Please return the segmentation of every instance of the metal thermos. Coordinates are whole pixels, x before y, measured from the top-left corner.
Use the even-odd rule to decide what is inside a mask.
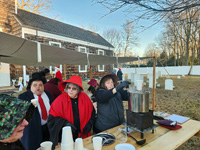
[[[151,92],[147,91],[136,91],[132,92],[128,92],[130,93],[129,106],[129,110],[133,112],[149,112],[149,93]]]

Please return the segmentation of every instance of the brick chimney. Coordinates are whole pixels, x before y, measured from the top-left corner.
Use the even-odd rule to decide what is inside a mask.
[[[0,30],[1,32],[10,33],[12,34],[12,25],[14,18],[13,19],[13,14],[16,13],[16,9],[15,8],[16,4],[16,0],[0,0],[0,7],[1,5],[0,10]]]

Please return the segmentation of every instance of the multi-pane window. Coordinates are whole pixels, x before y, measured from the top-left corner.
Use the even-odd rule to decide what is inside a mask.
[[[79,65],[79,72],[87,72],[87,65]],[[83,53],[87,53],[86,47],[83,47],[79,46],[78,49],[78,51]]]
[[[104,65],[98,65],[98,70],[99,72],[103,72],[104,70]],[[98,50],[98,55],[104,55],[104,51],[102,50]]]
[[[61,49],[61,43],[59,42],[49,41],[49,45],[57,47],[60,47]],[[50,66],[49,68],[51,73],[53,70],[51,69],[56,67],[55,66]],[[60,70],[62,74],[62,65],[60,65]],[[54,72],[55,74],[55,69]]]
[[[49,45],[57,47],[61,47],[61,43],[59,42],[49,41]]]

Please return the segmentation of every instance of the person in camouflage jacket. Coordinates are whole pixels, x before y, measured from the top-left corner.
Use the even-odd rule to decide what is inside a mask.
[[[29,122],[31,118],[33,113],[34,113],[35,108],[31,103],[27,101],[23,101],[15,97],[4,94],[0,94],[0,150],[26,150],[19,139],[23,136],[23,130],[28,124],[28,120]]]

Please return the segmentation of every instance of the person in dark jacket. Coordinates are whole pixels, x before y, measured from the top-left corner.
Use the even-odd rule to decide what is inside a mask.
[[[117,85],[117,83],[118,79],[116,75],[112,74],[109,74],[105,76],[100,80],[100,86],[97,92],[96,99],[97,97],[97,117],[94,126],[94,132],[98,133],[108,129],[112,128],[121,124],[124,122],[125,122],[124,115],[124,109],[123,105],[122,100],[128,100],[128,93],[122,89],[125,87],[128,88],[130,82],[126,81],[123,81],[121,84]]]
[[[60,81],[60,79],[56,78],[52,78],[52,79],[48,81],[48,82],[44,84],[44,90],[48,91],[52,96],[53,100],[54,100],[62,93],[58,87],[58,85]]]
[[[90,132],[94,122],[95,116],[95,112],[91,101],[87,94],[83,93],[82,81],[80,77],[78,76],[72,76],[69,80],[65,80],[62,84],[64,88],[65,86],[65,91],[59,96],[58,96],[52,104],[49,112],[48,125],[50,132],[50,138],[53,143],[53,148],[57,145],[58,141],[60,141],[61,137],[62,129],[65,126],[71,126],[74,140],[79,137],[85,138],[89,136],[90,136]]]
[[[88,89],[88,92],[92,94],[91,97],[90,97],[93,103],[94,109],[95,109],[95,113],[97,113],[97,109],[96,94],[96,89],[98,84],[96,79],[92,79],[86,84],[89,84],[90,85]]]
[[[93,102],[96,102],[96,88],[98,84],[96,79],[92,79],[86,84],[89,84],[90,85],[88,89],[88,93],[89,92],[92,94],[91,99]]]
[[[42,78],[34,78],[29,81],[30,85],[30,90],[27,91],[19,95],[18,98],[29,102],[33,99],[37,99],[38,101],[38,106],[33,115],[33,117],[29,124],[24,130],[24,134],[21,140],[23,144],[27,150],[35,150],[40,147],[40,144],[44,141],[48,141],[50,137],[49,132],[47,125],[47,120],[49,112],[50,106],[53,101],[52,97],[50,93],[46,91],[44,91],[44,87]]]
[[[121,70],[121,69],[120,67],[117,73],[117,77],[118,77],[120,82],[122,82],[122,78],[123,74]]]
[[[34,112],[35,108],[30,102],[20,100],[15,97],[4,94],[0,94],[0,150],[25,150],[25,148],[21,142],[20,138],[23,136],[23,132],[24,128],[28,125],[28,120],[29,122]]]
[[[44,69],[39,72],[42,74],[43,78],[44,82],[43,80],[44,84],[48,81],[47,80],[46,77],[50,74],[50,70],[47,68]]]

